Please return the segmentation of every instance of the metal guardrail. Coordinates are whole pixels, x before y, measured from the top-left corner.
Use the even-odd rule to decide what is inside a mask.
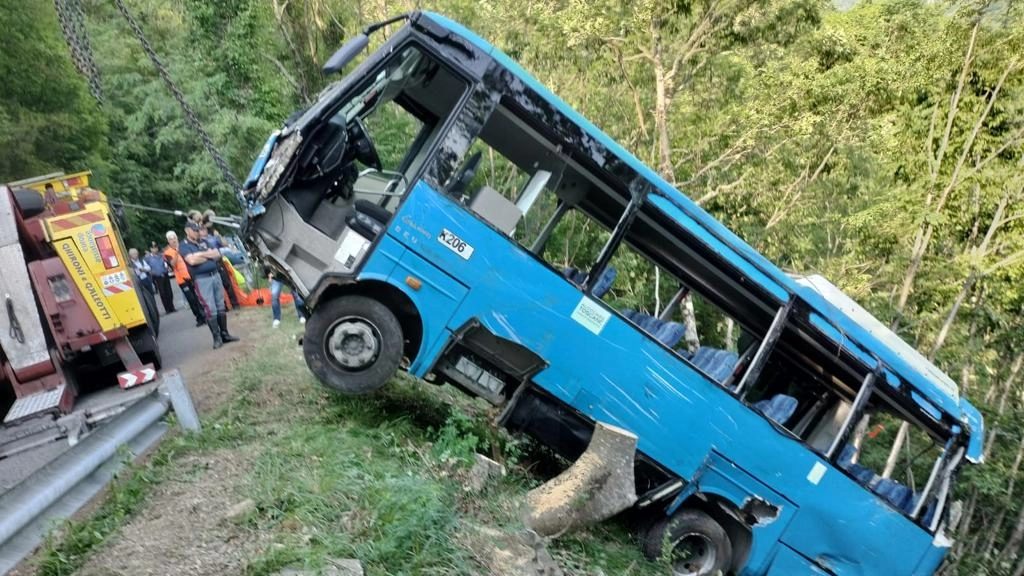
[[[108,483],[116,471],[124,463],[117,451],[127,445],[133,454],[138,454],[157,442],[167,429],[163,417],[172,407],[182,428],[188,431],[199,431],[201,424],[187,389],[177,369],[163,373],[163,379],[157,390],[135,402],[116,416],[84,435],[78,443],[0,496],[0,573],[5,573],[14,567],[41,542],[54,520],[68,517]]]

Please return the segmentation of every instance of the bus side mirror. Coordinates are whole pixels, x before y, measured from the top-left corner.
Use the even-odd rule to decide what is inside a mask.
[[[369,42],[368,34],[362,33],[348,41],[329,58],[322,68],[324,74],[331,74],[339,72],[361,52],[368,46]]]

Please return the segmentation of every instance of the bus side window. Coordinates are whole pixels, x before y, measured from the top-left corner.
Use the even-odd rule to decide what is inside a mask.
[[[679,254],[665,248],[673,243],[681,244],[684,232],[680,230],[678,236],[655,224],[653,211],[642,207],[594,287],[595,293],[633,325],[653,340],[670,349],[681,358],[723,387],[734,388],[742,371],[759,342],[759,337],[741,328],[742,324],[695,287],[705,285],[704,277],[722,277],[716,269],[687,270],[686,265],[693,262],[667,259],[658,262],[655,255]],[[598,294],[597,287],[605,285],[600,281],[611,273],[615,280],[603,294]],[[703,276],[690,276],[696,272]]]
[[[617,221],[624,205],[608,214],[608,220],[602,224],[578,206],[581,200],[598,187],[598,179],[568,159],[559,145],[532,127],[512,110],[499,104],[487,120],[465,154],[461,164],[445,187],[447,193],[526,249],[547,261],[579,286],[609,237],[607,231]]]
[[[932,435],[919,425],[901,415],[901,410],[880,395],[874,396],[871,403],[855,429],[850,440],[836,456],[836,465],[869,491],[903,514],[910,515],[920,506],[919,522],[926,526],[932,524],[938,503],[934,489],[925,502],[921,501],[930,478],[944,452],[943,443],[947,440]],[[901,450],[894,454],[891,450],[895,438],[900,432],[904,427],[905,439]]]

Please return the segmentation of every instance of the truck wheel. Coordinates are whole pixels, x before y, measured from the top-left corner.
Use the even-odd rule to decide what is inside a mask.
[[[654,562],[667,557],[671,565],[674,576],[704,576],[718,573],[725,574],[732,562],[732,544],[725,530],[712,518],[702,511],[691,509],[681,509],[671,516],[654,523],[644,537],[643,550],[646,557]]]
[[[365,394],[379,389],[394,375],[399,367],[403,352],[403,338],[401,326],[393,313],[384,305],[373,299],[361,296],[343,296],[318,305],[307,322],[303,342],[303,351],[308,367],[326,386],[346,394]]]
[[[152,363],[157,370],[161,369],[162,365],[162,360],[157,339],[152,329],[148,326],[141,326],[134,329],[130,334],[130,341],[140,359],[144,363]]]

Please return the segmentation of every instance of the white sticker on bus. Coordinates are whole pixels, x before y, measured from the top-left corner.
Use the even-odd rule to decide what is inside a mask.
[[[824,475],[827,469],[825,465],[820,462],[816,462],[812,468],[807,476],[807,480],[814,485],[818,485],[820,481]]]
[[[442,229],[441,233],[437,237],[438,241],[464,259],[468,261],[473,254],[474,248],[456,235],[447,229]]]
[[[570,317],[596,335],[600,333],[610,317],[611,313],[585,295],[578,304]]]

